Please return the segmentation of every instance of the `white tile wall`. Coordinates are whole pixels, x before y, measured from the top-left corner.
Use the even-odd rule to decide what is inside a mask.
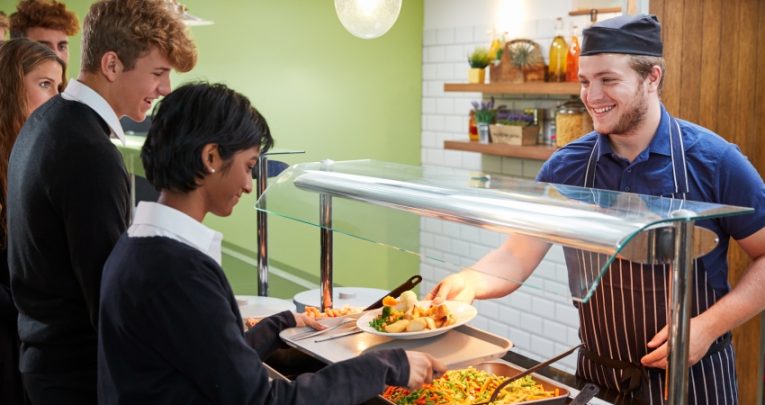
[[[467,140],[470,101],[482,99],[480,93],[447,93],[443,91],[444,83],[463,83],[467,81],[467,54],[477,46],[489,46],[491,30],[512,32],[513,37],[526,37],[539,43],[546,58],[554,32],[555,17],[564,17],[567,34],[570,23],[585,25],[586,17],[567,17],[572,0],[470,0],[425,0],[425,29],[423,37],[422,166],[450,167],[456,171],[484,171],[534,179],[542,162],[485,156],[475,153],[443,150],[444,140]],[[514,351],[536,359],[544,359],[578,343],[578,317],[568,292],[566,271],[561,247],[553,247],[530,280],[516,292],[503,298],[476,302],[479,314],[473,324],[478,327],[509,338],[515,343]],[[440,279],[462,267],[470,265],[500,244],[505,235],[469,226],[423,217],[421,224],[421,249],[424,256],[445,261],[450,264],[440,264],[433,260],[422,260],[423,291],[429,291]],[[509,108],[553,108],[566,98],[557,96],[521,96],[512,98],[502,97],[497,99],[497,104],[504,104]],[[558,362],[559,367],[573,373],[575,366],[575,355]],[[513,13],[520,12],[527,17],[519,19]],[[503,21],[516,21],[503,27]]]

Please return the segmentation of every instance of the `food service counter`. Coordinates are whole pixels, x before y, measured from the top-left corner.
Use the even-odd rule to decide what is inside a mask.
[[[560,294],[585,304],[592,295],[612,262],[618,258],[640,263],[672,265],[669,334],[669,344],[672,349],[669,361],[669,403],[680,404],[687,402],[687,369],[690,302],[691,268],[692,260],[708,253],[718,242],[715,233],[695,225],[696,221],[749,213],[751,208],[731,206],[555,184],[538,183],[519,179],[473,175],[464,176],[453,172],[368,160],[338,162],[328,161],[295,165],[279,177],[260,198],[256,207],[261,212],[316,226],[320,230],[321,264],[320,268],[322,309],[332,307],[333,270],[332,235],[338,233],[419,256],[422,262],[431,260],[445,263],[442,257],[428,257],[428,252],[420,249],[419,240],[365,225],[369,218],[384,218],[391,212],[435,218],[495,231],[532,237],[551,243],[602,255],[601,265],[569,268],[569,292]],[[524,285],[526,280],[490,274],[507,282]],[[283,203],[265,206],[265,195]]]
[[[532,375],[538,378],[540,375],[559,384],[569,391],[569,397],[564,403],[569,403],[579,392],[579,390],[588,382],[580,378],[551,366],[543,369]],[[642,405],[642,402],[636,399],[625,397],[615,392],[607,390],[601,388],[594,398],[588,403],[594,405],[612,404],[615,405]],[[539,363],[538,362],[523,355],[510,351],[500,359],[495,361],[504,362],[518,369],[527,369]],[[300,366],[290,365],[281,365],[267,362],[266,366],[271,377],[275,379],[290,380],[284,375],[288,372],[282,373],[284,367],[290,368],[293,371]],[[390,402],[379,396],[365,402],[364,405],[390,405]],[[314,358],[307,359],[298,355],[297,358],[310,363]]]

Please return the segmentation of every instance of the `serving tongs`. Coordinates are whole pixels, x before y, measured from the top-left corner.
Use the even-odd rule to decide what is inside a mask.
[[[571,348],[566,351],[540,363],[504,381],[495,388],[491,396],[487,401],[474,404],[475,405],[486,405],[494,402],[505,387],[511,383],[517,380],[533,373],[569,355],[584,345],[580,344]]]
[[[289,339],[293,341],[298,341],[307,339],[321,335],[331,331],[336,330],[351,323],[355,323],[362,315],[371,310],[377,309],[383,306],[383,301],[386,296],[398,297],[404,292],[410,290],[421,282],[422,278],[420,275],[415,275],[406,280],[406,281],[358,313],[351,314],[328,320],[331,324],[328,328],[316,331],[311,330],[293,335]],[[360,330],[356,331],[352,329],[331,337],[337,337],[346,336],[354,332],[360,332]]]

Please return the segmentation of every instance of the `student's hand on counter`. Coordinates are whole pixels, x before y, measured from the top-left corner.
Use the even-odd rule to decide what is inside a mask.
[[[695,364],[702,359],[718,336],[710,336],[699,317],[693,317],[690,322],[688,367]],[[641,358],[641,363],[647,367],[666,369],[668,364],[668,326],[664,326],[647,344],[649,349],[655,349]]]
[[[316,330],[321,330],[326,329],[326,326],[321,324],[314,318],[309,316],[305,313],[293,313],[294,317],[295,317],[296,327],[302,327],[307,326],[312,328]]]
[[[450,275],[445,278],[430,292],[425,297],[426,300],[433,300],[435,305],[447,300],[455,300],[470,303],[475,299],[475,289],[462,273],[456,273]]]
[[[405,351],[410,367],[410,373],[407,387],[411,390],[419,389],[423,385],[432,382],[433,378],[437,378],[447,371],[446,367],[443,363],[426,353],[414,351]]]

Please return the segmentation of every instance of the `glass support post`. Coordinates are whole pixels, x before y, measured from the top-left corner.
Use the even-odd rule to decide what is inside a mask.
[[[261,204],[263,209],[257,212],[257,232],[258,254],[258,296],[268,296],[268,242],[267,234],[268,230],[266,204],[264,198]],[[268,157],[264,154],[259,156],[257,168],[256,191],[258,199],[265,192],[268,182]]]
[[[320,217],[321,221],[320,236],[321,261],[320,266],[320,295],[321,311],[324,312],[325,310],[333,307],[333,236],[331,228],[332,224],[332,196],[325,194],[320,194]]]
[[[669,355],[668,371],[668,403],[672,405],[684,405],[688,403],[688,387],[689,367],[687,366],[689,351],[691,306],[694,269],[693,241],[695,221],[689,218],[692,213],[682,210],[671,213],[675,217],[684,217],[688,219],[675,222],[674,258],[672,266],[670,285]]]
[[[320,258],[320,296],[319,300],[322,312],[333,307],[333,248],[332,213],[332,195],[321,193],[319,197],[320,201]],[[327,171],[334,162],[330,160],[321,161],[321,171]]]

